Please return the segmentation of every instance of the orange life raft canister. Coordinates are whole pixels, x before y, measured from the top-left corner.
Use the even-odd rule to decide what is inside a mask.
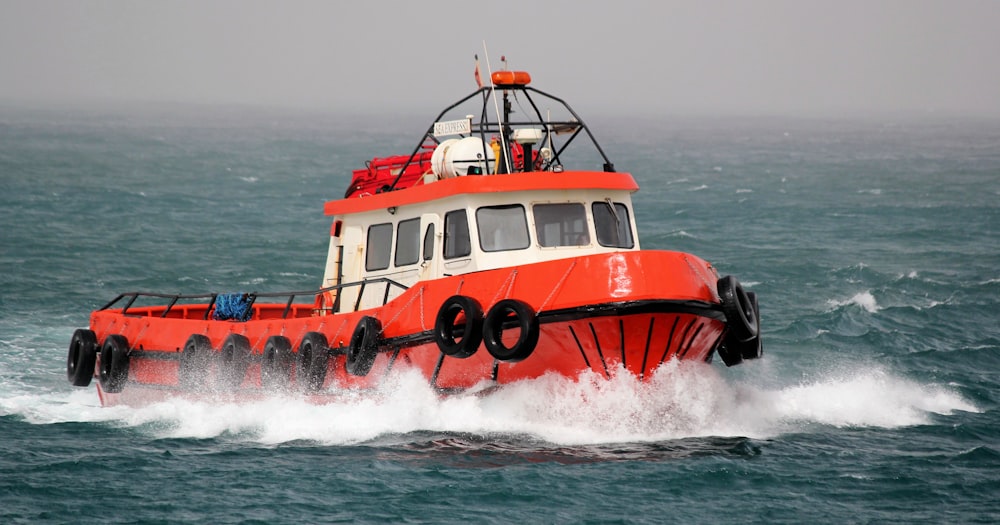
[[[499,86],[511,85],[522,86],[529,84],[531,80],[530,74],[525,71],[512,71],[505,70],[501,71],[492,72],[491,79],[494,85]]]

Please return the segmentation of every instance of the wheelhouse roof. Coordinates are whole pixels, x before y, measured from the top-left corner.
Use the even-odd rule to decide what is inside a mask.
[[[341,199],[327,202],[324,207],[325,215],[341,215],[402,206],[437,200],[452,196],[491,193],[506,193],[553,190],[619,190],[633,192],[638,190],[638,185],[630,174],[618,172],[578,171],[559,172],[532,172],[497,175],[465,176],[450,178],[401,190],[375,194],[358,198]]]

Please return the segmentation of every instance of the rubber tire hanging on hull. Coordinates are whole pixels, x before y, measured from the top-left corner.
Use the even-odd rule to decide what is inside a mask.
[[[112,393],[118,393],[123,390],[128,378],[129,364],[129,347],[126,337],[115,334],[107,336],[100,350],[101,361],[99,373],[100,385],[105,392]]]
[[[95,369],[97,350],[97,342],[95,332],[85,329],[77,329],[72,336],[69,347],[67,359],[67,379],[74,386],[86,387],[91,383]]]
[[[735,366],[749,359],[756,359],[762,356],[762,346],[759,327],[760,327],[759,307],[756,294],[752,292],[746,292],[734,276],[725,276],[718,281],[718,289],[723,309],[727,322],[727,329],[723,339],[716,351],[727,367]]]
[[[291,370],[294,357],[289,339],[283,336],[270,336],[266,343],[262,354],[260,383],[262,388],[273,390],[284,389],[291,384]]]
[[[741,343],[735,341],[731,341],[726,336],[716,349],[716,351],[727,367],[731,367],[741,364],[743,360],[739,346]]]
[[[208,366],[211,358],[212,348],[210,340],[202,334],[192,334],[185,343],[179,360],[178,373],[178,386],[190,390],[196,390],[204,387],[208,376]]]
[[[435,321],[434,338],[438,347],[443,354],[458,358],[467,358],[475,354],[483,338],[483,315],[482,308],[476,299],[460,295],[456,295],[447,299],[440,308]],[[460,315],[465,316],[461,325],[455,325]]]
[[[719,279],[717,286],[723,312],[726,318],[728,330],[734,339],[741,342],[748,341],[757,335],[757,324],[756,313],[747,294],[735,277],[729,275]]]
[[[535,312],[532,307],[521,301],[514,299],[504,299],[492,306],[484,318],[483,329],[483,338],[487,351],[495,358],[502,361],[515,362],[523,360],[531,355],[537,345],[539,337],[539,323]],[[504,330],[516,326],[519,330],[519,338],[509,348],[502,341]]]
[[[364,316],[359,322],[352,335],[345,365],[347,372],[356,376],[366,376],[372,368],[378,351],[381,328],[380,322],[376,318],[369,316]]]
[[[745,360],[760,359],[763,355],[762,340],[762,336],[760,332],[760,315],[759,306],[756,293],[752,292],[746,292],[755,315],[756,325],[756,336],[743,344],[740,350],[742,358]]]
[[[216,369],[218,386],[224,390],[232,390],[238,388],[244,381],[252,352],[249,341],[245,336],[237,334],[229,334],[216,356]]]
[[[315,392],[320,390],[325,382],[329,359],[329,350],[327,338],[324,334],[317,332],[309,332],[302,337],[296,357],[296,380],[300,388],[306,392]]]

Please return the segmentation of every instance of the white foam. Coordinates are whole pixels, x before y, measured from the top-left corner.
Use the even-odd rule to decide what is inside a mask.
[[[325,404],[317,404],[296,396],[276,396],[243,404],[179,398],[140,408],[119,407],[99,408],[94,388],[36,394],[0,395],[0,414],[17,414],[32,423],[43,424],[72,421],[101,422],[135,428],[159,438],[225,438],[269,444],[306,440],[328,445],[356,444],[387,435],[402,435],[419,431],[475,434],[502,441],[507,436],[529,436],[559,445],[650,442],[691,437],[740,436],[767,438],[786,433],[809,431],[817,425],[891,428],[929,423],[930,415],[979,410],[948,387],[916,383],[876,368],[830,371],[810,380],[787,385],[759,386],[774,381],[766,362],[747,363],[740,381],[733,380],[720,366],[669,361],[645,384],[629,374],[615,374],[610,380],[598,375],[586,375],[576,381],[553,376],[506,386],[496,390],[441,397],[420,374],[412,371],[395,374],[375,393],[346,393]]]
[[[878,368],[855,370],[825,377],[773,391],[758,392],[758,401],[775,420],[790,423],[816,423],[841,427],[882,427],[891,428],[930,423],[930,414],[950,414],[957,410],[976,412],[976,407],[951,390],[935,385],[924,385],[892,375]]]

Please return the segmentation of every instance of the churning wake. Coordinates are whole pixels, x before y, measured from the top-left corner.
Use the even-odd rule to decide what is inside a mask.
[[[133,428],[156,438],[223,438],[271,445],[303,440],[333,446],[365,443],[387,435],[402,436],[429,432],[469,434],[496,441],[524,436],[560,446],[661,441],[696,437],[721,436],[765,438],[827,426],[891,428],[929,423],[934,414],[979,410],[948,387],[911,381],[876,367],[830,370],[794,384],[774,385],[767,363],[751,363],[739,378],[730,377],[717,365],[669,361],[645,384],[625,372],[609,378],[587,374],[575,381],[553,375],[498,388],[487,388],[454,395],[443,395],[429,387],[420,373],[403,371],[393,374],[374,392],[345,392],[321,403],[290,395],[278,395],[244,403],[177,398],[140,408],[118,407],[100,408],[93,387],[83,390],[52,390],[44,393],[0,392],[0,416],[15,415],[31,423],[90,422]]]

